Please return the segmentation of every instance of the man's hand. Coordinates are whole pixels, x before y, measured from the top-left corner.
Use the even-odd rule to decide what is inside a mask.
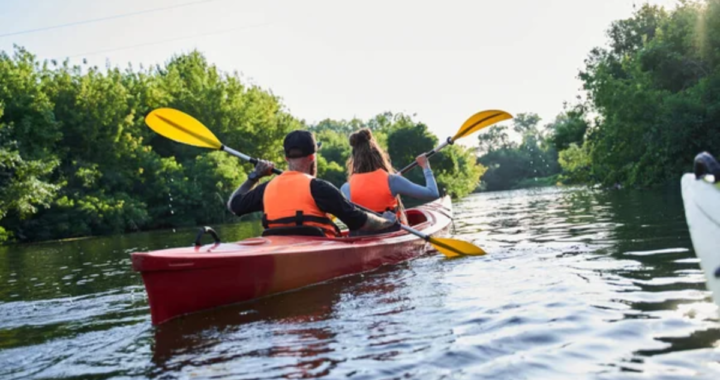
[[[394,213],[390,211],[386,211],[382,214],[382,218],[383,218],[394,224],[397,222],[397,215]]]
[[[259,159],[254,171],[249,174],[247,180],[236,189],[230,197],[227,203],[227,208],[234,213],[232,206],[233,199],[237,197],[242,197],[256,186],[260,178],[271,175],[274,164],[271,162]]]
[[[258,162],[255,167],[255,171],[257,174],[259,179],[260,178],[274,174],[272,172],[272,171],[274,167],[273,163],[269,161],[259,159]]]
[[[359,229],[365,231],[374,231],[381,230],[392,227],[398,223],[397,218],[395,214],[391,212],[386,212],[381,216],[376,216],[375,214],[367,213],[367,222]]]

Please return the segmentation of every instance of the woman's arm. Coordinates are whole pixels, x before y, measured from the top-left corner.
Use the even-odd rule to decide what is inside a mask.
[[[388,179],[391,191],[393,196],[402,195],[408,196],[422,200],[433,200],[439,198],[439,191],[433,174],[426,157],[422,156],[418,157],[418,161],[423,168],[423,172],[425,177],[425,187],[413,183],[400,175],[390,175]]]

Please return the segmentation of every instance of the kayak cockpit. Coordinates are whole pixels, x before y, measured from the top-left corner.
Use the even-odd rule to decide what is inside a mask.
[[[263,230],[262,237],[277,236],[294,236],[315,237],[326,238],[324,231],[318,227],[301,225],[300,226],[281,227]],[[406,212],[408,223],[411,227],[416,227],[428,221],[428,217],[423,211],[412,209]],[[342,230],[340,238],[342,239],[349,238],[349,232],[346,230]],[[377,234],[373,235],[363,235],[366,236],[370,236],[387,235],[385,234]],[[389,233],[396,233],[394,231]]]
[[[408,223],[412,227],[414,227],[427,222],[429,217],[423,212],[421,210],[411,209],[412,210],[407,210],[406,215]]]

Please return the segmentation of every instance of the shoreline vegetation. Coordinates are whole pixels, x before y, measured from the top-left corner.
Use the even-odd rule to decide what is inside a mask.
[[[559,183],[595,185],[604,189],[645,188],[673,185],[677,187],[683,173],[692,171],[693,157],[703,150],[718,155],[720,144],[720,49],[720,0],[686,1],[682,0],[672,9],[645,4],[637,7],[633,17],[613,22],[607,32],[609,45],[592,49],[578,74],[585,93],[570,104],[566,103],[562,112],[549,124],[542,126],[535,114],[517,114],[511,126],[491,128],[479,136],[479,162],[488,169],[481,180],[485,190],[511,189],[537,183],[552,183],[547,177],[556,176]],[[510,139],[509,129],[523,137],[519,143]]]
[[[367,120],[325,120],[312,125],[291,115],[278,95],[242,81],[236,73],[222,73],[198,51],[175,56],[163,65],[106,69],[38,59],[24,48],[16,46],[12,53],[0,52],[0,243],[32,242],[233,222],[239,220],[225,209],[225,200],[244,179],[251,166],[221,152],[210,152],[181,145],[154,134],[144,123],[144,115],[158,107],[171,107],[183,110],[201,120],[229,146],[282,165],[282,138],[293,129],[311,129],[324,144],[318,158],[319,176],[338,186],[346,180],[345,163],[351,151],[346,137],[357,128],[368,127],[389,152],[396,167],[412,162],[418,153],[432,149],[438,141],[425,124],[406,114],[386,112]],[[638,7],[631,18],[613,22],[608,30],[608,46],[592,49],[578,75],[585,93],[566,105],[556,118],[543,126],[537,114],[513,111],[515,118],[509,123],[493,126],[479,133],[476,147],[449,146],[431,161],[440,188],[457,198],[475,191],[492,191],[560,183],[598,185],[607,188],[645,188],[678,181],[682,173],[691,170],[693,156],[703,150],[715,153],[720,141],[720,50],[720,0],[680,1],[672,11],[651,4]],[[407,175],[412,181],[423,183],[421,173],[415,169]]]
[[[221,152],[209,152],[176,143],[156,134],[145,125],[144,116],[152,110],[161,107],[171,107],[183,110],[201,120],[227,144],[251,155],[273,161],[283,169],[282,140],[290,130],[311,129],[324,144],[318,159],[319,176],[339,186],[346,180],[345,163],[350,154],[347,135],[360,127],[369,127],[391,154],[396,165],[410,163],[418,153],[432,149],[439,141],[425,125],[404,114],[382,113],[369,120],[325,120],[311,126],[287,112],[280,99],[269,91],[243,83],[237,75],[221,72],[197,52],[175,56],[165,64],[146,69],[71,66],[67,63],[43,62],[21,47],[16,47],[14,54],[0,53],[0,242],[30,242],[234,222],[240,219],[227,212],[225,204],[231,192],[245,180],[251,166]],[[439,185],[454,197],[462,197],[473,191],[484,170],[471,150],[460,146],[450,146],[433,159],[432,165]],[[420,170],[407,174],[414,181],[424,181]]]

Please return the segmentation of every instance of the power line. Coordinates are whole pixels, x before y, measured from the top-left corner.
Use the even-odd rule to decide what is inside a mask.
[[[219,0],[202,0],[180,4],[134,12],[116,15],[93,19],[74,22],[70,23],[38,28],[0,34],[0,38],[17,35],[33,33],[57,29],[86,24],[94,23],[111,20],[129,17],[166,10],[183,7],[199,4],[213,2]]]
[[[116,48],[95,51],[72,55],[65,58],[72,58],[83,57],[112,52],[137,48],[172,42],[206,36],[227,33],[233,31],[251,29],[271,25],[272,21],[267,23],[233,28],[216,31],[169,39],[127,46]]]

